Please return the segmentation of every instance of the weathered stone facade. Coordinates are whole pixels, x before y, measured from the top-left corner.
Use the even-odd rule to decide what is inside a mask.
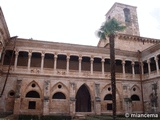
[[[0,70],[0,91],[2,96],[0,98],[0,112],[12,112],[15,114],[25,114],[52,115],[56,114],[73,116],[81,114],[85,115],[88,114],[112,114],[112,98],[110,74],[110,59],[109,54],[108,41],[104,42],[100,41],[97,47],[81,45],[49,42],[18,38],[10,38],[8,30],[4,21],[4,17],[1,10],[0,26],[2,35],[1,40],[4,44],[4,53],[1,58]],[[120,33],[116,35],[115,43],[116,73],[116,81],[117,91],[116,95],[117,99],[117,114],[123,114],[127,112],[160,112],[160,105],[154,101],[160,101],[160,93],[159,89],[160,83],[160,41],[155,39],[146,38],[138,36],[139,34],[138,22],[134,23],[136,28],[131,33],[125,34]],[[116,3],[107,14],[116,15],[114,9],[122,10],[123,13],[124,5],[122,4]],[[134,12],[135,21],[137,21],[135,7],[129,6],[126,5],[132,15]],[[8,80],[5,79],[8,73]],[[119,17],[123,18],[121,13]],[[6,86],[4,86],[6,80]],[[4,93],[2,93],[4,87]]]

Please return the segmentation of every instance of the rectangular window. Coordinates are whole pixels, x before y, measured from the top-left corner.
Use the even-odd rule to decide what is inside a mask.
[[[112,110],[112,104],[107,104],[107,110]]]
[[[34,101],[29,101],[28,108],[29,109],[36,109],[36,102]]]

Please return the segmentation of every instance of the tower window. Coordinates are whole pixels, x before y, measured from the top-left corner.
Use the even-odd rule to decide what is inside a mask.
[[[108,16],[108,20],[112,19],[110,18],[112,17]]]
[[[125,22],[130,22],[131,20],[130,10],[127,8],[125,8],[123,9],[125,18]]]

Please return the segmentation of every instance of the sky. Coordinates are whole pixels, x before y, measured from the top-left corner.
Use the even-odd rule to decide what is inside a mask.
[[[10,34],[10,36],[17,36],[20,38],[24,38],[29,39],[31,38],[35,40],[50,41],[57,42],[68,43],[97,46],[99,39],[95,34],[96,30],[98,30],[101,25],[105,20],[105,15],[115,2],[123,3],[128,5],[137,6],[137,10],[139,26],[140,30],[140,36],[145,37],[160,39],[160,7],[159,0],[0,0],[0,5],[3,11],[4,16],[7,23]]]

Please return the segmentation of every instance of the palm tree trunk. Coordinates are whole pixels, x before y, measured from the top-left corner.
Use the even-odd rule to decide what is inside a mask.
[[[116,118],[116,85],[115,70],[115,56],[114,41],[115,36],[116,35],[113,34],[109,35],[110,49],[110,62],[111,72],[110,70],[111,75],[111,79],[112,93],[112,104],[113,116],[113,120],[117,119]]]

